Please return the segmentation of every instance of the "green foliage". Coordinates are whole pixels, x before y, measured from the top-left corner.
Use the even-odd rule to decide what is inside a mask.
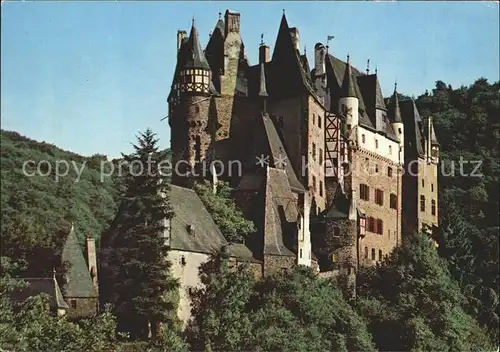
[[[20,351],[96,351],[114,351],[115,333],[116,326],[114,317],[110,313],[108,309],[103,313],[91,319],[83,320],[77,323],[68,321],[65,317],[56,317],[50,314],[47,295],[31,297],[21,304],[14,304],[10,299],[10,293],[16,289],[27,284],[11,276],[19,269],[7,258],[2,256],[2,276],[0,280],[0,349]]]
[[[169,201],[169,187],[159,169],[161,162],[165,160],[165,154],[158,150],[155,134],[148,129],[138,137],[138,145],[134,145],[135,152],[123,158],[129,164],[128,172],[124,176],[126,188],[118,213],[109,232],[103,238],[101,256],[102,289],[104,300],[113,304],[120,324],[120,331],[130,332],[132,338],[147,338],[150,331],[156,338],[160,333],[160,323],[169,321],[173,315],[168,314],[176,309],[175,303],[168,299],[168,293],[178,289],[178,281],[172,278],[169,271],[171,265],[166,258],[168,251],[163,235],[165,230],[165,219],[173,217],[173,211]]]
[[[50,144],[37,142],[15,133],[1,130],[0,135],[1,149],[1,195],[0,199],[1,213],[1,242],[2,254],[27,263],[26,269],[30,276],[42,276],[48,274],[53,268],[58,266],[58,256],[70,227],[70,221],[74,222],[78,234],[92,234],[98,239],[103,231],[108,227],[116,210],[116,192],[113,179],[105,177],[101,183],[100,163],[90,162],[93,158],[86,158],[76,154],[62,150]],[[55,172],[56,162],[68,161],[69,167],[67,176],[63,176],[66,170],[64,165],[60,164],[60,177]],[[34,165],[40,165],[39,170],[48,176],[42,176],[36,172]],[[34,162],[26,165],[26,173],[22,172],[24,163],[30,161]],[[80,177],[77,175],[84,167]],[[100,160],[106,160],[103,155]],[[48,168],[50,163],[52,171]]]
[[[226,259],[223,254],[219,254],[200,268],[200,274],[205,287],[194,291],[192,295],[193,303],[192,307],[193,319],[189,328],[189,340],[194,350],[226,351],[267,351],[276,350],[299,351],[327,350],[346,351],[351,350],[374,351],[371,337],[363,320],[344,299],[339,289],[330,280],[318,279],[312,271],[306,268],[300,268],[285,274],[273,275],[258,283],[244,265],[230,270]]]
[[[212,185],[207,181],[204,183],[199,183],[195,185],[195,190],[212,216],[215,222],[221,230],[228,242],[236,243],[240,243],[244,242],[246,236],[256,231],[255,226],[252,221],[245,219],[242,213],[237,208],[231,194],[232,189],[230,188],[228,183],[221,181],[217,183],[216,193],[214,195]]]
[[[499,170],[500,151],[498,143],[500,139],[500,106],[499,95],[500,81],[490,85],[486,79],[479,79],[472,86],[453,89],[441,81],[436,82],[436,87],[431,94],[420,96],[416,102],[423,117],[432,115],[441,146],[441,163],[445,165],[447,174],[451,169],[451,165],[455,162],[455,174],[439,177],[440,227],[442,231],[440,238],[440,254],[447,259],[449,269],[471,302],[468,309],[480,322],[488,327],[493,337],[498,340],[499,317],[498,293],[499,213]],[[464,175],[459,174],[459,165],[461,158],[466,161],[477,161],[481,163],[478,173],[480,177],[469,177],[476,164],[467,163],[463,164]]]
[[[467,302],[458,285],[452,278],[443,259],[439,257],[428,236],[419,234],[404,238],[403,246],[396,248],[382,264],[374,268],[363,269],[358,277],[359,283],[358,293],[361,299],[358,304],[361,314],[369,319],[369,328],[374,337],[378,349],[383,350],[425,351],[429,350],[450,351],[486,351],[492,348],[486,333],[479,326],[475,320],[464,311],[463,307]]]

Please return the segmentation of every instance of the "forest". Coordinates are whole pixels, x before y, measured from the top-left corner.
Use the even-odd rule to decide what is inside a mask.
[[[105,155],[81,156],[44,142],[35,141],[12,131],[1,131],[1,238],[2,276],[0,280],[0,349],[19,351],[41,350],[136,351],[146,350],[265,351],[276,350],[299,351],[390,351],[490,351],[498,347],[499,309],[499,200],[500,82],[491,83],[482,77],[470,85],[454,88],[442,81],[437,81],[434,88],[415,99],[421,116],[432,116],[441,149],[439,188],[439,246],[437,250],[418,233],[407,238],[380,266],[360,270],[357,300],[348,300],[337,286],[329,280],[317,278],[305,267],[257,280],[244,269],[228,270],[227,257],[223,249],[199,269],[205,288],[192,291],[193,320],[184,333],[172,314],[163,314],[165,309],[175,310],[175,301],[164,302],[152,293],[138,305],[144,309],[126,313],[153,319],[163,331],[151,342],[139,330],[128,336],[119,330],[121,315],[115,308],[127,299],[120,296],[120,292],[136,291],[139,298],[141,285],[130,287],[118,284],[123,278],[119,263],[109,269],[117,277],[118,293],[111,300],[115,306],[107,306],[96,318],[75,322],[49,315],[44,308],[47,302],[42,296],[17,305],[10,301],[7,294],[23,283],[21,277],[51,276],[54,267],[58,267],[63,242],[73,222],[81,244],[88,233],[99,240],[108,230],[117,213],[124,212],[124,228],[136,229],[138,233],[158,232],[158,227],[137,225],[147,204],[155,204],[156,213],[149,217],[172,216],[167,199],[155,197],[156,188],[126,177],[111,176],[101,179],[100,164],[115,165],[121,160],[108,160]],[[246,234],[252,229],[229,200],[228,189],[220,194],[200,193],[220,227],[230,228],[232,233]],[[169,151],[159,150],[153,133],[149,130],[139,136],[135,152],[123,159],[133,160],[152,153],[159,158],[169,158]],[[165,250],[157,241],[148,240],[156,262],[140,266],[143,279],[160,271],[160,258]],[[58,160],[67,160],[84,167],[80,176],[77,168],[69,168],[68,176],[55,181],[54,166]],[[462,160],[468,161],[462,174],[445,172]],[[177,289],[174,281],[164,280],[169,285],[157,283],[163,293]],[[42,159],[49,161],[39,165],[45,175],[26,176]],[[134,236],[131,229],[126,237],[131,244],[146,240]],[[466,176],[479,164],[478,177]],[[146,195],[140,203],[132,202],[140,192]],[[23,164],[29,160],[34,161],[23,172]],[[137,253],[136,262],[147,261]]]

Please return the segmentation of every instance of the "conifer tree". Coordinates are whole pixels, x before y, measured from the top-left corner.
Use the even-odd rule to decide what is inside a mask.
[[[126,188],[118,214],[105,242],[108,248],[103,251],[103,258],[107,283],[107,299],[114,305],[119,321],[119,329],[130,333],[133,338],[146,338],[149,334],[154,338],[159,335],[161,323],[171,322],[170,316],[175,316],[175,304],[168,299],[168,293],[178,288],[178,282],[169,275],[170,264],[166,258],[168,251],[164,238],[165,220],[173,217],[173,211],[169,201],[169,187],[165,180],[165,172],[162,168],[166,155],[157,148],[158,140],[150,129],[138,135],[138,143],[134,147],[135,151],[129,155],[122,155],[127,163],[125,179]]]

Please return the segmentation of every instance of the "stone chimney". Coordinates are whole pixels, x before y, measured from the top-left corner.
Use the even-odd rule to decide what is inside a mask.
[[[259,64],[264,63],[266,63],[270,61],[270,47],[264,44],[261,44],[260,48],[259,46]]]
[[[240,31],[240,15],[238,12],[230,10],[226,10],[225,15],[225,33],[226,37],[230,32],[235,32],[239,33]]]
[[[95,289],[98,290],[98,286],[97,265],[97,258],[96,251],[95,240],[92,236],[88,235],[87,234],[86,243],[86,249],[88,269]]]
[[[177,33],[177,51],[179,51],[183,41],[187,36],[187,32],[184,30],[178,30]]]
[[[294,27],[293,27],[289,29],[293,44],[294,44],[295,49],[299,51],[300,53],[300,39],[299,32],[298,28]]]
[[[326,50],[323,44],[318,42],[315,46],[315,75],[318,76],[322,75],[326,73],[325,62]]]

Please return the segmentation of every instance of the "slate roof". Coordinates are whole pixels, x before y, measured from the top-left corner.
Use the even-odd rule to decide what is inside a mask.
[[[376,74],[371,75],[367,75],[361,72],[351,65],[350,66],[352,75],[355,79],[351,81],[353,82],[355,94],[359,102],[359,124],[364,127],[369,129],[375,131],[375,109],[380,109],[387,111],[378,79]],[[333,98],[332,103],[333,110],[336,107],[334,102],[338,101],[342,94],[342,89],[347,63],[328,53],[327,58],[327,72],[330,72],[327,82]],[[382,128],[378,131],[384,134],[389,138],[397,142],[398,140],[388,119],[383,124]]]
[[[181,68],[196,68],[211,69],[206,59],[202,48],[199,39],[198,32],[195,25],[193,20],[193,22],[190,33],[189,39],[182,45],[179,53],[179,57]]]
[[[68,309],[69,307],[64,299],[57,281],[55,278],[22,278],[29,286],[21,288],[15,290],[11,295],[12,299],[16,301],[21,302],[25,300],[30,297],[35,296],[42,294],[47,294],[49,297],[49,304],[51,309]]]
[[[393,123],[398,123],[402,122],[401,113],[399,102],[398,94],[396,88],[395,89],[393,95],[390,101],[390,104],[388,108],[388,117],[392,124]]]
[[[341,97],[356,97],[357,95],[355,90],[354,83],[355,78],[352,76],[351,67],[351,66],[348,62],[344,71],[344,76],[342,84],[342,88]]]
[[[421,121],[422,121],[417,108],[413,99],[409,100],[404,100],[400,102],[400,106],[401,114],[404,125],[405,130],[404,132],[405,136],[404,140],[405,144],[405,158],[410,157],[412,153],[420,156],[424,156],[423,141],[423,137],[420,130],[420,125]]]
[[[435,145],[438,146],[440,145],[436,137],[435,130],[433,123],[431,123],[431,129],[430,133],[431,135],[430,139],[431,141],[431,145]],[[423,133],[424,131],[424,139],[427,140],[428,135],[428,131],[430,120],[429,118],[428,118],[424,120]]]
[[[66,240],[62,253],[62,261],[70,263],[70,267],[65,275],[66,281],[64,288],[65,297],[97,297],[87,265],[84,256],[74,229],[73,224]]]
[[[335,193],[332,204],[330,208],[326,214],[326,218],[337,219],[347,219],[349,210],[349,202],[341,187],[337,187]]]
[[[294,200],[293,194],[288,184],[287,176],[283,170],[267,167],[266,186],[265,213],[264,254],[288,256],[296,256],[285,244],[291,240],[293,235],[291,230],[296,224],[298,213]]]
[[[267,140],[271,156],[270,161],[270,166],[275,167],[280,167],[275,162],[280,159],[285,160],[284,172],[285,171],[290,186],[294,191],[301,192],[305,192],[305,189],[298,179],[294,171],[283,144],[278,134],[275,126],[268,114],[262,114],[262,120],[266,137],[267,135]]]
[[[227,242],[199,197],[193,190],[173,185],[170,185],[170,199],[175,215],[171,220],[170,229],[170,245],[171,249],[183,250],[188,251],[204,253],[216,253],[223,245],[227,245]],[[189,226],[194,226],[194,234],[189,232]]]

